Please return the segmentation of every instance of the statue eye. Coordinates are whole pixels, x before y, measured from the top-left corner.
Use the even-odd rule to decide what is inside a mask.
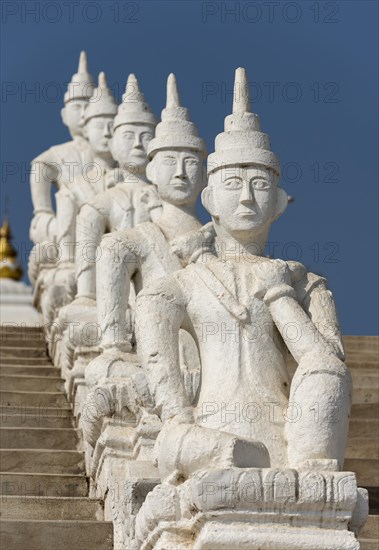
[[[260,190],[267,189],[270,187],[269,182],[263,179],[255,179],[257,180],[253,180],[252,182],[254,189]]]
[[[229,179],[225,181],[225,188],[228,189],[234,190],[239,189],[242,187],[242,180],[233,178],[234,179]]]
[[[172,157],[165,157],[163,160],[163,164],[166,165],[171,166],[176,164],[176,159]]]
[[[188,157],[190,158],[186,158],[185,161],[187,165],[191,165],[195,166],[199,163],[197,159],[192,157]]]
[[[123,134],[126,139],[134,139],[134,133],[132,132],[126,132]]]
[[[153,136],[149,133],[143,133],[142,136],[142,140],[147,141],[151,141],[152,137]]]

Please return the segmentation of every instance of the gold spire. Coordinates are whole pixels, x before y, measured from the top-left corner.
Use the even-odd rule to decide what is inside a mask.
[[[17,261],[17,253],[10,242],[12,238],[12,236],[8,220],[5,216],[5,218],[2,226],[0,229],[0,278],[9,278],[15,280],[20,280],[23,273]]]

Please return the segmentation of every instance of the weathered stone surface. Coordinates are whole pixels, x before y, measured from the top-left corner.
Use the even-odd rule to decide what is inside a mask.
[[[0,501],[0,516],[2,520],[8,519],[13,520],[58,520],[62,521],[71,520],[102,521],[104,514],[103,507],[100,501],[86,497],[46,497],[24,496],[4,496]]]
[[[57,392],[42,392],[44,393],[27,391],[0,391],[0,402],[2,407],[5,407],[9,405],[18,405],[26,407],[52,407],[54,406],[58,408],[71,408],[71,406],[68,402],[66,397],[63,393]]]
[[[63,380],[59,377],[46,377],[27,375],[17,375],[11,376],[0,376],[0,386],[3,391],[26,391],[37,392],[39,391],[56,392],[63,390]]]
[[[59,473],[36,473],[0,473],[1,490],[1,494],[5,496],[23,495],[30,496],[75,497],[85,497],[88,493],[88,486],[87,479],[82,475],[73,475],[65,473],[57,474]]]
[[[83,453],[78,451],[61,450],[31,449],[0,449],[1,467],[3,472],[43,473],[64,474],[78,474],[83,471]]]
[[[73,521],[56,521],[52,520],[44,521],[38,521],[6,520],[1,522],[2,536],[2,544],[9,550],[50,550],[53,548],[57,550],[100,550],[113,550],[113,530],[112,523],[79,520]]]
[[[78,435],[78,431],[72,428],[56,428],[56,426],[48,428],[34,428],[19,427],[15,428],[5,427],[0,427],[0,441],[2,449],[40,449],[77,450],[81,448],[81,443]]]
[[[7,366],[0,366],[0,376],[25,376],[25,375],[33,377],[33,376],[44,377],[60,377],[60,371],[56,367],[50,366],[40,366],[34,367],[27,365],[9,365]]]

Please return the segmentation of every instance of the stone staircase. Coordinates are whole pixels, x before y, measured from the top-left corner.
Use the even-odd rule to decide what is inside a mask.
[[[112,549],[112,524],[103,521],[103,510],[99,501],[88,498],[88,482],[85,476],[80,436],[73,426],[72,413],[63,391],[63,384],[58,371],[51,364],[46,354],[43,333],[39,329],[20,329],[16,331],[3,329],[0,336],[1,348],[0,358],[1,420],[0,456],[1,486],[1,532],[0,547],[9,550],[97,550]],[[379,546],[379,374],[378,359],[379,337],[348,336],[344,338],[348,366],[352,373],[354,388],[349,438],[344,470],[357,472],[359,486],[367,488],[370,495],[370,517],[360,534],[361,550],[377,550]]]
[[[72,412],[64,394],[62,381],[58,370],[52,366],[47,356],[43,332],[33,328],[6,329],[2,326],[0,338],[1,345],[0,358],[1,421],[0,428],[0,475],[1,479],[0,522],[1,531],[0,548],[8,550],[109,550],[113,548],[113,524],[104,520],[103,508],[100,501],[88,498],[88,481],[85,476],[83,455],[80,434],[73,426]]]
[[[356,472],[359,486],[368,489],[370,501],[370,514],[369,519],[360,533],[361,550],[379,550],[379,544],[379,366],[378,362],[379,342],[379,336],[345,336],[344,341],[346,356],[346,363],[350,370],[353,380],[353,402],[350,420],[349,436],[344,465],[344,471],[351,471]],[[295,361],[291,358],[288,364],[290,371],[294,372],[296,367]]]
[[[361,550],[378,550],[379,546],[379,365],[378,361],[379,349],[379,337],[357,336],[346,336],[344,340],[346,355],[346,363],[351,372],[353,380],[353,403],[350,421],[349,437],[344,467],[346,471],[356,472],[359,486],[367,488],[369,492],[370,506],[369,519],[360,533],[359,539],[361,544]]]

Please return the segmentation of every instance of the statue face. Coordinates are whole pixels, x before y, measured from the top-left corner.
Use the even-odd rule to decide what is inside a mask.
[[[147,148],[150,141],[154,136],[154,127],[148,124],[123,124],[115,129],[110,146],[113,157],[119,164],[120,168],[134,167],[140,169],[145,167],[147,163]]]
[[[197,197],[203,185],[202,170],[202,161],[200,153],[189,149],[183,149],[176,150],[168,150],[158,151],[152,160],[148,165],[149,172],[148,176],[152,183],[157,185],[158,192],[162,200],[176,205],[191,204],[195,203]]]
[[[113,117],[109,116],[98,116],[90,119],[87,123],[85,127],[85,132],[91,147],[94,153],[100,155],[110,155],[109,145],[109,141],[111,137],[112,127],[113,121]]]
[[[77,135],[82,135],[83,131],[82,122],[82,118],[86,107],[88,103],[88,101],[84,99],[70,100],[61,111],[63,123],[68,127],[70,132],[72,136]]]
[[[210,213],[230,234],[247,233],[259,233],[269,227],[276,216],[277,192],[277,184],[276,177],[273,171],[256,165],[241,166],[237,165],[220,169],[210,175],[207,193],[211,193],[210,205]],[[204,200],[207,209],[209,201]]]

